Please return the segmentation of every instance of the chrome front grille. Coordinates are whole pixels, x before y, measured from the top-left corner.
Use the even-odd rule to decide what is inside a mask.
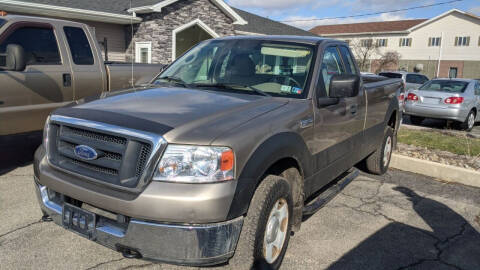
[[[158,157],[161,147],[165,142],[162,137],[149,134],[144,134],[139,131],[130,131],[124,128],[93,123],[83,120],[64,117],[52,117],[49,125],[47,150],[49,163],[60,169],[81,175],[97,181],[133,190],[146,182],[142,177],[152,171],[154,165],[151,161],[154,157]],[[92,148],[98,153],[98,157],[92,160],[88,160],[75,154],[75,146],[84,145]],[[86,126],[77,125],[82,123]]]

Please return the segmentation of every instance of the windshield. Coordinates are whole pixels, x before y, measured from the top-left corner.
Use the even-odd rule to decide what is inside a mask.
[[[210,89],[226,91],[234,91],[242,93],[299,98],[306,98],[306,91],[313,55],[313,46],[277,42],[254,40],[212,40],[200,44],[188,52],[175,62],[154,80],[154,84],[173,82],[190,87],[205,87]]]
[[[463,93],[467,87],[468,86],[468,82],[461,81],[447,80],[433,80],[426,83],[419,88],[419,90],[431,91],[450,92],[459,93]]]

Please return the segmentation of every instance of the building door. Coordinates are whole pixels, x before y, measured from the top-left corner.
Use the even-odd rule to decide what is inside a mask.
[[[458,70],[456,67],[450,67],[449,72],[449,78],[457,78],[457,74]]]
[[[197,19],[174,30],[173,33],[173,37],[172,60],[174,60],[180,56],[194,46],[200,42],[209,39],[214,38],[219,36],[203,22]]]

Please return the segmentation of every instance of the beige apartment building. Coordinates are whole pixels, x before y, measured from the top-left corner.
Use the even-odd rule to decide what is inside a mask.
[[[397,69],[411,71],[417,70],[431,78],[438,77],[480,78],[480,17],[457,9],[453,9],[438,16],[430,19],[425,19],[379,22],[333,25],[317,26],[309,31],[322,36],[345,40],[353,46],[368,46],[372,43],[376,52],[372,53],[368,70],[363,71],[379,72],[379,60],[386,52],[395,51],[401,55],[397,65],[382,68],[387,70]]]

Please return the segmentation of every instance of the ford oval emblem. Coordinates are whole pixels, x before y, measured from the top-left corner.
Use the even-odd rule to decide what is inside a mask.
[[[84,160],[94,160],[98,158],[98,153],[92,148],[88,146],[84,145],[79,145],[74,148],[74,152],[76,156]]]

